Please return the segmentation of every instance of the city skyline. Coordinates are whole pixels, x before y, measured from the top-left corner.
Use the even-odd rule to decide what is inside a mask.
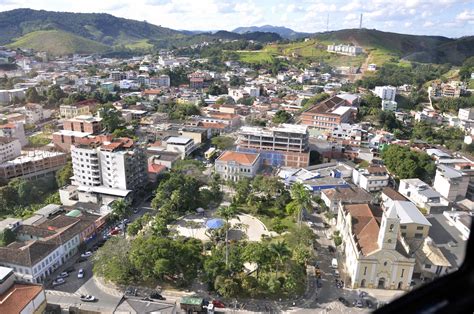
[[[422,35],[439,35],[453,37],[471,36],[474,23],[474,7],[468,0],[440,0],[435,7],[430,0],[396,0],[389,3],[379,0],[369,0],[362,3],[358,0],[344,1],[268,1],[204,0],[200,1],[182,0],[139,0],[132,3],[122,0],[113,1],[107,0],[98,2],[86,0],[80,4],[53,0],[48,1],[0,0],[0,12],[20,8],[29,8],[39,10],[59,11],[83,13],[106,13],[121,17],[147,22],[169,28],[181,30],[198,30],[203,31],[226,30],[230,31],[238,27],[270,25],[288,27],[299,32],[318,32],[359,27],[360,14],[364,14],[362,27],[384,31]]]

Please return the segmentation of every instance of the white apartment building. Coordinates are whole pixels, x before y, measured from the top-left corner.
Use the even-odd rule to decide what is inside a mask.
[[[160,75],[157,79],[157,85],[160,87],[170,87],[170,77],[167,75]]]
[[[395,101],[396,93],[397,90],[396,87],[390,86],[376,86],[374,91],[373,93],[377,96],[383,100]]]
[[[0,126],[0,137],[17,138],[20,142],[22,147],[28,144],[28,140],[27,140],[25,135],[23,123],[19,122],[15,122],[17,123],[9,123],[1,125]]]
[[[365,169],[353,169],[353,182],[360,187],[367,191],[371,192],[380,191],[384,187],[388,186],[389,174],[388,176],[387,169],[383,166],[372,165]]]
[[[253,178],[261,167],[262,161],[259,153],[249,153],[230,151],[225,151],[216,159],[215,164],[215,169],[216,173],[220,175],[224,180],[228,180],[237,181],[243,178]]]
[[[448,166],[443,165],[439,165],[437,169],[434,183],[433,188],[441,194],[446,199],[451,202],[464,199],[466,195],[469,183],[469,176],[462,172]]]
[[[327,51],[330,52],[347,55],[354,56],[361,54],[363,51],[362,47],[345,44],[347,45],[340,44],[338,45],[332,44],[334,45],[328,45],[327,47]]]
[[[141,187],[146,183],[147,177],[146,166],[147,166],[145,154],[142,149],[135,144],[131,139],[121,138],[115,140],[89,144],[78,144],[71,146],[71,153],[74,175],[72,178],[73,185],[78,186],[78,196],[80,202],[89,202],[106,204],[118,198],[128,197],[127,196]]]
[[[458,118],[461,120],[474,120],[474,108],[460,108],[458,112]]]
[[[51,117],[51,110],[45,109],[44,109],[42,105],[38,104],[30,103],[24,106],[24,113],[26,117],[25,122],[28,124],[34,124],[38,122],[42,121]]]
[[[21,155],[21,144],[19,140],[14,138],[2,137],[0,137],[0,164],[4,162],[15,158]]]
[[[180,154],[182,159],[183,159],[188,156],[194,151],[196,147],[195,144],[194,139],[188,137],[180,136],[171,136],[165,140],[166,144],[166,150],[172,152],[178,153]]]
[[[400,180],[399,188],[398,192],[414,203],[418,207],[424,209],[428,212],[441,212],[448,209],[449,202],[438,192],[433,189],[427,184],[418,178],[412,179],[404,179]]]
[[[382,100],[381,106],[382,108],[382,110],[391,111],[395,112],[397,109],[398,104],[397,103],[396,101],[388,100]]]

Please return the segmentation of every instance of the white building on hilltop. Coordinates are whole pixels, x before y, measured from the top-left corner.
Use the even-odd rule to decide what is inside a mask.
[[[435,180],[433,185],[434,189],[440,193],[441,195],[449,201],[455,201],[464,199],[466,195],[469,183],[469,176],[466,174],[453,168],[443,165],[439,165],[436,172]]]

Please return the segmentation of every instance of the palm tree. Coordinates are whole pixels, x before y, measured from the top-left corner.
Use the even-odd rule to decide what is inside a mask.
[[[295,203],[297,212],[297,221],[299,226],[301,226],[302,220],[302,214],[304,209],[311,208],[312,204],[311,203],[311,196],[309,192],[302,183],[298,182],[297,182],[292,185],[290,192],[291,197]]]
[[[112,216],[117,218],[117,219],[121,220],[130,213],[130,206],[129,202],[123,199],[118,199],[113,202],[111,206],[112,212]]]
[[[278,279],[278,274],[279,266],[284,264],[284,263],[288,258],[290,254],[290,251],[287,246],[285,242],[286,241],[278,241],[280,242],[271,243],[270,245],[270,249],[272,253],[276,255],[276,261],[277,259],[276,268],[276,276]]]
[[[229,220],[233,219],[234,218],[238,218],[237,215],[238,214],[237,207],[235,204],[231,204],[228,206],[224,206],[220,207],[217,211],[217,215],[222,218],[226,221],[225,240],[226,246],[225,259],[226,267],[228,267],[229,252],[228,239],[228,235],[230,228],[229,224]]]

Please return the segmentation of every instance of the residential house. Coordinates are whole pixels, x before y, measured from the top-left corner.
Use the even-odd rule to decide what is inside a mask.
[[[384,187],[388,185],[389,177],[387,170],[385,166],[373,164],[366,168],[356,169],[353,170],[353,182],[365,190],[371,192],[380,191]]]
[[[220,175],[224,180],[228,180],[237,181],[243,178],[253,178],[256,174],[262,165],[262,161],[259,153],[250,153],[231,151],[225,151],[215,160],[215,169],[216,173]]]
[[[434,182],[433,188],[449,201],[452,202],[465,199],[469,184],[469,177],[467,174],[448,166],[444,165],[438,165]]]
[[[448,209],[449,202],[438,192],[431,188],[429,185],[417,178],[412,179],[404,179],[400,180],[398,192],[404,196],[412,202],[417,206],[423,211],[427,213],[439,213],[443,211]]]

